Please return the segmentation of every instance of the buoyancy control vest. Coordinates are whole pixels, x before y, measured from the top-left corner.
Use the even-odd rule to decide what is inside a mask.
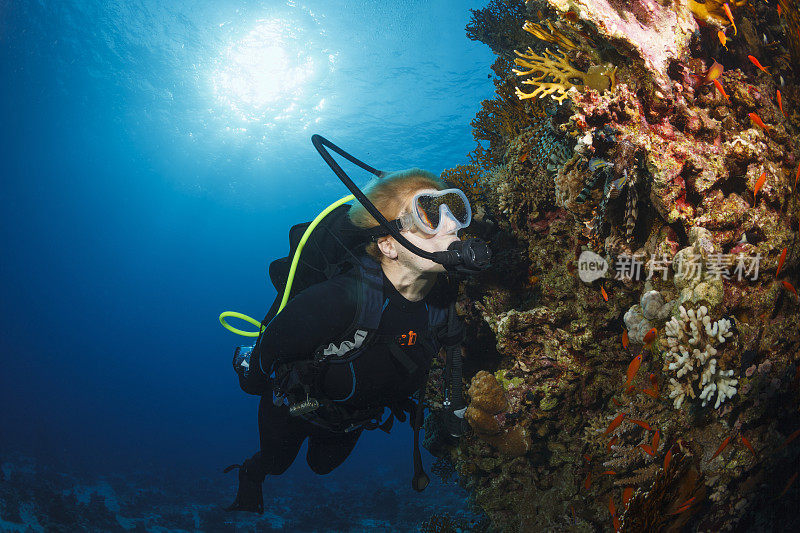
[[[378,427],[387,431],[391,426],[392,415],[404,421],[403,412],[410,408],[408,403],[396,402],[364,409],[356,409],[325,397],[321,392],[321,376],[326,365],[351,363],[369,351],[383,344],[405,375],[410,376],[420,370],[417,362],[400,348],[395,335],[382,335],[377,332],[386,302],[383,292],[383,275],[379,264],[368,256],[361,256],[353,265],[354,269],[342,275],[355,277],[354,281],[357,288],[356,312],[350,325],[340,336],[321,345],[307,359],[285,363],[276,360],[266,366],[263,355],[259,362],[261,376],[273,375],[272,388],[275,403],[288,404],[291,413],[332,431],[351,431],[362,428],[371,429]],[[426,304],[428,314],[426,330],[418,332],[417,342],[423,349],[427,361],[436,356],[442,346],[440,338],[447,325],[449,304],[437,298],[431,298]],[[380,420],[385,407],[389,407],[391,412],[385,422]],[[427,375],[421,386],[425,386]]]

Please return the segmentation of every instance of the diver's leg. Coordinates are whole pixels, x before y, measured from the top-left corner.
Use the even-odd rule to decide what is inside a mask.
[[[263,503],[262,484],[267,474],[280,475],[291,465],[310,430],[308,423],[301,419],[297,419],[289,415],[287,406],[274,406],[271,397],[264,395],[261,399],[259,406],[259,426],[261,450],[239,465],[233,465],[225,470],[226,472],[235,467],[239,467],[239,486],[235,501],[225,510],[230,511],[238,510],[263,513]]]
[[[261,480],[263,481],[265,474],[280,475],[284,473],[293,462],[303,442],[313,429],[313,425],[301,418],[291,416],[286,405],[275,406],[271,397],[263,396],[259,405],[259,428],[261,448],[260,456]]]
[[[348,433],[334,433],[316,428],[310,436],[306,459],[313,472],[322,475],[327,474],[343,463],[353,450],[361,433],[361,429]]]

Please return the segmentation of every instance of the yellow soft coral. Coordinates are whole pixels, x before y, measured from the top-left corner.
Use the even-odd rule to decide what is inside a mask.
[[[529,79],[523,80],[522,83],[536,86],[534,92],[526,93],[517,88],[516,95],[521,99],[550,96],[561,104],[567,97],[570,90],[579,90],[587,87],[600,91],[612,88],[615,82],[615,74],[616,68],[611,65],[592,65],[587,72],[575,69],[570,63],[565,54],[561,53],[557,55],[547,49],[544,56],[537,54],[529,47],[526,53],[515,52],[519,57],[514,61],[518,65],[530,70],[522,70],[514,69],[513,72],[519,76],[534,75]],[[551,76],[553,81],[544,81]]]
[[[703,3],[692,0],[688,0],[688,5],[696,19],[700,20],[707,24],[713,24],[719,26],[728,26],[730,22],[724,10],[723,6],[726,0],[705,0]],[[747,3],[747,0],[732,0],[728,3],[730,8],[741,7]]]
[[[577,45],[562,32],[553,26],[550,21],[545,21],[547,25],[547,30],[537,23],[526,21],[523,27],[523,29],[540,39],[557,45],[568,50],[576,49]]]

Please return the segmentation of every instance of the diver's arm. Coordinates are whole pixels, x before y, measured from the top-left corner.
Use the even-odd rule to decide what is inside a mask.
[[[267,354],[266,360],[273,359],[280,362],[286,362],[311,358],[315,350],[324,343],[341,336],[351,324],[356,311],[356,305],[351,285],[347,277],[334,279],[309,287],[290,300],[281,312],[274,317],[262,335],[260,343],[262,355]]]

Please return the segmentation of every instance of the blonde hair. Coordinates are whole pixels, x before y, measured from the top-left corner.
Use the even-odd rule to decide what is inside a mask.
[[[416,168],[392,172],[382,178],[374,180],[364,190],[365,195],[385,218],[390,221],[397,219],[407,208],[409,201],[414,193],[422,189],[431,189],[442,190],[448,187],[440,178],[430,172]],[[379,225],[377,221],[357,200],[348,212],[349,219],[356,226],[363,229],[373,228]],[[365,250],[368,255],[380,262],[383,256],[376,242],[369,242],[366,246]]]

